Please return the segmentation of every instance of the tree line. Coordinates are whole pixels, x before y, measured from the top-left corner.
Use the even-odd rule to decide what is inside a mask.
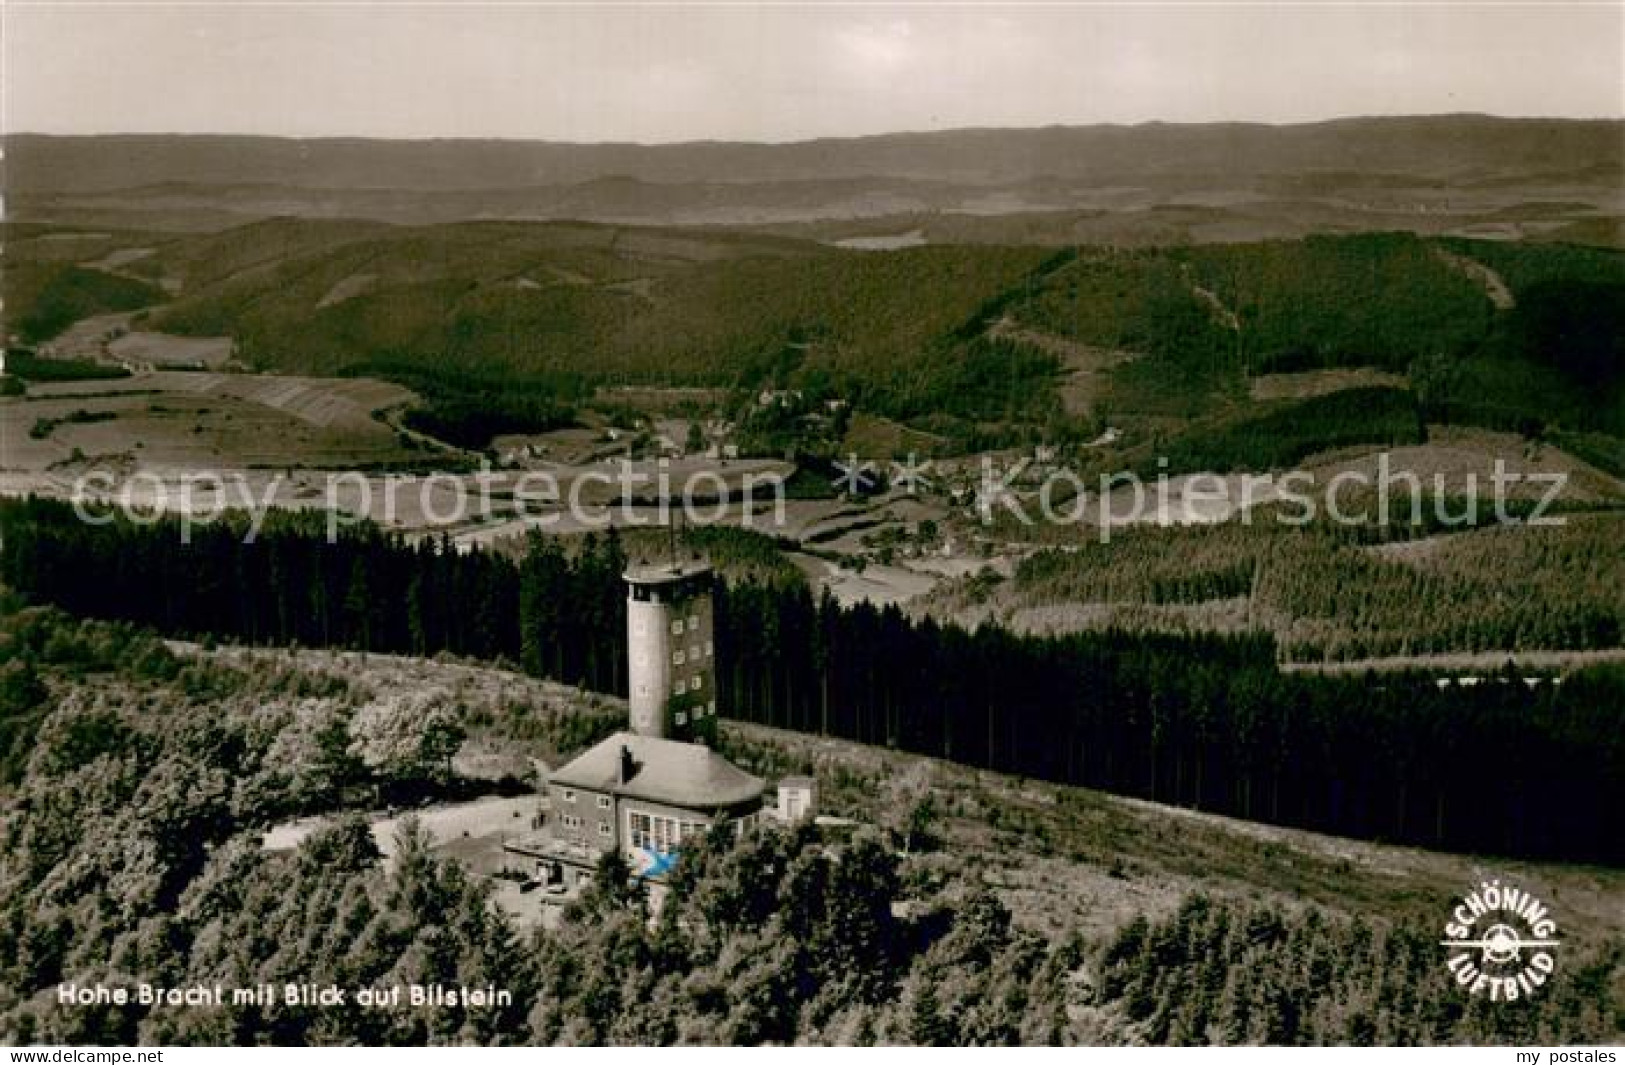
[[[979,767],[1318,831],[1440,848],[1573,860],[1625,861],[1624,673],[1599,666],[1553,682],[1507,670],[1472,686],[1441,685],[1424,673],[1337,678],[1281,673],[1269,635],[1160,635],[1109,630],[1056,637],[1021,636],[989,625],[972,631],[865,604],[844,607],[797,584],[742,582],[717,589],[719,705],[732,718],[911,751]],[[555,539],[537,536],[520,559],[357,528],[328,543],[309,519],[278,518],[251,543],[226,522],[195,531],[188,545],[170,523],[86,525],[62,503],[29,499],[0,505],[0,578],[25,598],[86,615],[130,620],[175,635],[428,654],[440,651],[516,663],[532,673],[603,692],[625,692],[624,551],[617,535],[585,539],[570,553]]]

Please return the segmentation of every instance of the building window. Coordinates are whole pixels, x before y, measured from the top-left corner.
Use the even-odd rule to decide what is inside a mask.
[[[683,682],[679,679],[674,685],[673,690],[673,695],[676,696],[684,695],[685,689]]]
[[[611,825],[607,822],[598,822],[598,832],[600,836],[607,838],[611,836]]]
[[[697,615],[691,615],[688,621],[689,631],[697,633],[699,630],[699,620]]]
[[[705,653],[707,657],[712,657],[714,653],[714,648],[713,641],[707,639],[705,646]]]
[[[576,794],[574,790],[570,789],[564,789],[561,795],[561,802],[573,804],[576,802]]]
[[[681,635],[684,630],[683,620],[679,618],[674,620],[671,624],[671,631],[673,635]]]
[[[579,829],[581,824],[580,817],[573,815],[567,814],[562,816],[561,820],[564,827],[572,830]]]
[[[693,691],[700,691],[702,684],[702,677],[697,675],[690,679],[690,689]]]
[[[683,665],[685,662],[685,653],[680,649],[673,652],[672,660],[675,665]]]
[[[708,714],[713,715],[717,714],[717,708],[715,700],[709,702],[706,709]]]
[[[609,796],[600,794],[597,798],[597,807],[602,810],[610,809],[611,805],[611,800]]]
[[[687,720],[687,716],[684,711],[678,710],[674,716],[675,724],[680,726],[686,724]]]

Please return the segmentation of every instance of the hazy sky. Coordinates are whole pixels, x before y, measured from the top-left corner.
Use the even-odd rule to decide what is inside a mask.
[[[1108,122],[1238,120],[1288,122],[1346,115],[1478,111],[1510,115],[1625,117],[1625,3],[1576,4],[1006,4],[881,6],[831,3],[600,6],[480,3],[79,4],[0,1],[4,51],[0,116],[7,130],[61,132],[160,131],[393,136],[484,136],[573,140],[794,139],[908,129]]]

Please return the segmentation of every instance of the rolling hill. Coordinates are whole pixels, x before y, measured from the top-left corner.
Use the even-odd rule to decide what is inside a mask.
[[[658,145],[459,140],[289,139],[235,136],[124,135],[100,137],[55,137],[22,134],[8,137],[7,186],[18,192],[97,192],[191,181],[202,184],[269,184],[318,189],[392,188],[453,191],[575,185],[608,176],[658,183],[837,181],[882,176],[937,182],[992,183],[1054,178],[1106,183],[1131,178],[1178,183],[1193,175],[1298,176],[1298,182],[1345,180],[1376,188],[1393,184],[1395,175],[1492,182],[1558,173],[1581,175],[1625,165],[1619,122],[1497,118],[1478,114],[1357,119],[1288,126],[1234,123],[951,130],[776,144],[705,142]]]
[[[790,237],[725,229],[566,223],[473,222],[428,226],[277,218],[197,236],[91,233],[82,262],[61,259],[62,231],[23,228],[8,248],[8,332],[44,340],[74,317],[147,307],[140,327],[189,336],[234,338],[237,357],[258,369],[307,374],[375,374],[412,386],[436,407],[429,430],[477,448],[493,434],[545,428],[568,419],[570,407],[606,385],[643,384],[797,390],[814,406],[835,398],[962,446],[991,439],[1090,439],[1109,421],[1127,433],[1109,459],[1150,444],[1213,468],[1251,468],[1282,449],[1260,438],[1286,426],[1296,440],[1283,462],[1335,443],[1396,441],[1393,402],[1368,432],[1332,399],[1310,404],[1299,419],[1282,402],[1250,397],[1249,381],[1278,374],[1362,369],[1389,374],[1373,384],[1402,387],[1420,422],[1453,422],[1528,433],[1565,433],[1610,469],[1619,465],[1610,441],[1625,432],[1624,253],[1595,248],[1370,233],[1242,244],[1138,249],[936,244],[861,252]],[[796,427],[787,422],[768,433],[781,444]]]

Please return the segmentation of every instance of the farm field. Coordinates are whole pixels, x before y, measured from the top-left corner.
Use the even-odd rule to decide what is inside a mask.
[[[1418,478],[1424,496],[1456,499],[1503,470],[1513,504],[1534,505],[1560,477],[1555,502],[1570,509],[1625,505],[1618,383],[1605,356],[1540,339],[1595,318],[1624,274],[1619,253],[1575,245],[1500,245],[1429,234],[1370,233],[1234,244],[1014,248],[934,239],[949,223],[750,231],[553,222],[409,226],[283,218],[205,233],[34,228],[19,242],[33,268],[19,292],[29,319],[61,327],[24,365],[24,395],[0,399],[0,489],[62,493],[87,472],[152,503],[200,472],[239,473],[253,500],[299,509],[328,504],[328,473],[346,473],[330,501],[411,535],[446,535],[464,547],[512,545],[533,527],[571,538],[613,526],[632,533],[660,521],[658,475],[733,495],[758,474],[787,478],[792,488],[780,522],[760,504],[701,501],[700,520],[763,533],[814,592],[978,624],[1052,633],[1114,625],[1179,630],[1269,628],[1303,657],[1371,658],[1335,617],[1243,603],[1227,583],[1193,601],[979,589],[1048,550],[1077,551],[1163,529],[1242,526],[1290,507],[1283,475],[1313,495],[1351,478]],[[1162,220],[1179,229],[1206,211],[1254,211],[1271,198],[1205,189],[1182,194]],[[50,380],[123,363],[218,362],[225,357],[267,372],[149,370],[114,379]],[[1010,471],[1015,508],[1034,516],[1046,497],[1057,520],[1022,521],[1001,504],[979,510],[984,488]],[[514,498],[526,474],[549,480],[578,510]],[[605,479],[627,460],[644,485],[628,510]],[[838,462],[870,462],[871,482],[857,498],[840,491]],[[892,458],[931,463],[920,486],[885,484]],[[1600,616],[1593,631],[1558,639],[1594,643],[1616,623]],[[915,295],[923,285],[948,294],[922,315]],[[985,235],[994,222],[967,215],[952,224]],[[1035,216],[999,215],[999,225],[1043,227]],[[1110,478],[1126,470],[1142,478],[1144,495]],[[1554,284],[1582,293],[1574,307],[1552,296]],[[1435,635],[1477,652],[1481,636]],[[1300,553],[1288,569],[1320,566]]]

